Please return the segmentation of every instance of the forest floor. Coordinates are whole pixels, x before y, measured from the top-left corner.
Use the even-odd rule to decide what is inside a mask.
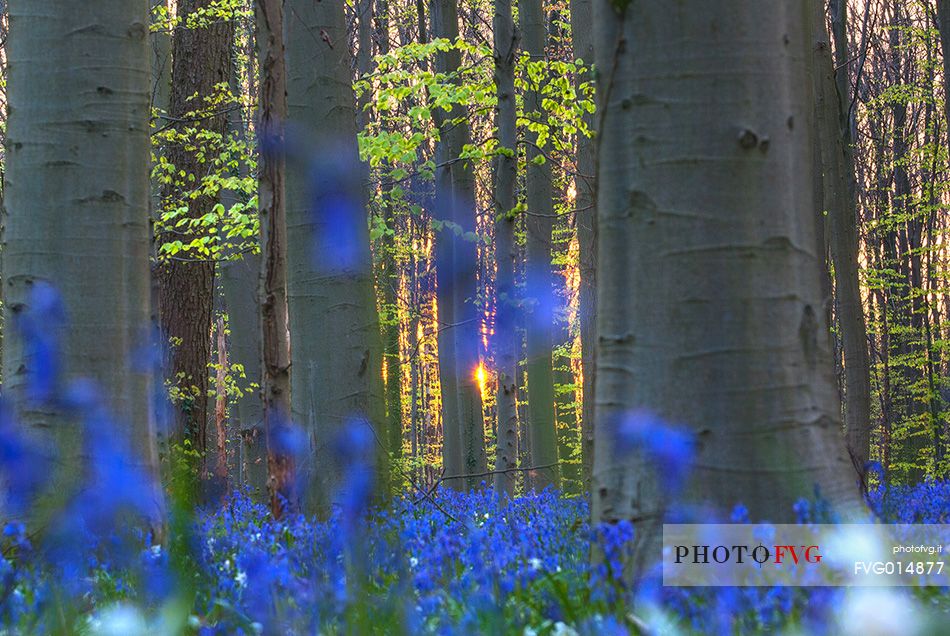
[[[500,506],[490,489],[466,494],[442,489],[428,499],[397,498],[389,509],[367,517],[342,510],[326,523],[298,516],[275,522],[266,508],[239,493],[213,512],[172,517],[171,534],[164,547],[136,548],[114,532],[96,536],[80,553],[33,545],[16,523],[5,528],[0,609],[4,633],[177,634],[325,633],[330,634],[637,634],[647,624],[651,633],[755,633],[940,634],[950,608],[946,589],[798,588],[665,588],[654,580],[630,589],[618,573],[635,531],[629,524],[591,528],[586,500],[545,492],[523,496]],[[950,483],[934,482],[912,487],[879,488],[869,493],[869,506],[881,518],[894,523],[940,523],[950,509]],[[795,507],[801,522],[811,522],[819,509],[804,500]],[[92,538],[95,527],[87,519],[71,530]],[[606,558],[591,566],[592,544]],[[742,507],[735,508],[731,521],[742,521]]]

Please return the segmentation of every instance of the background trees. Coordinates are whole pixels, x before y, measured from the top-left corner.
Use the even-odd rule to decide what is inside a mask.
[[[596,161],[592,127],[618,125],[629,112],[653,114],[643,82],[613,92],[641,71],[625,66],[631,42],[612,30],[599,51],[602,110],[594,113],[592,14],[599,5],[601,24],[624,22],[612,2],[524,2],[511,7],[466,0],[286,4],[286,55],[251,0],[170,3],[154,0],[151,5],[152,200],[154,300],[169,355],[165,388],[176,406],[172,446],[188,438],[190,456],[224,452],[231,483],[264,486],[261,388],[272,404],[286,399],[291,417],[308,435],[299,469],[317,484],[312,507],[324,507],[336,485],[332,439],[353,420],[370,423],[379,466],[392,462],[392,488],[428,488],[439,482],[471,489],[495,479],[507,490],[558,484],[568,492],[584,493],[592,464],[596,351],[688,350],[691,321],[701,320],[704,338],[759,338],[736,348],[780,349],[781,334],[806,324],[803,306],[812,307],[818,346],[830,317],[831,349],[851,462],[859,472],[876,460],[892,480],[911,481],[945,471],[947,394],[946,192],[947,134],[942,19],[947,7],[931,2],[810,2],[795,59],[780,69],[757,65],[772,86],[814,97],[803,102],[719,80],[701,113],[681,113],[680,144],[712,142],[717,105],[761,104],[741,115],[720,113],[736,131],[726,172],[702,158],[672,155],[664,171],[647,161],[661,150],[655,131],[635,128],[631,144],[650,148],[630,157],[611,145]],[[134,168],[132,154],[107,170],[75,169],[49,162],[25,177],[14,156],[37,99],[80,93],[56,74],[57,88],[25,88],[11,100],[4,288],[10,318],[25,301],[21,278],[47,267],[95,306],[108,306],[62,260],[69,250],[47,246],[85,241],[81,223],[52,227],[47,189],[65,174],[84,186]],[[786,210],[751,261],[803,272],[814,268],[785,253],[795,245],[825,267],[827,286],[817,292],[797,278],[770,282],[780,293],[768,307],[789,324],[755,315],[750,289],[761,291],[754,266],[718,279],[727,249],[756,242],[733,214],[716,261],[661,269],[641,289],[635,279],[666,261],[635,248],[653,231],[650,249],[688,250],[690,233],[670,220],[661,192],[713,225],[712,210]],[[634,382],[608,359],[607,410],[642,405],[694,426],[728,410],[704,393],[734,379],[719,356],[711,354],[694,363],[718,383],[707,390],[690,381],[692,366],[677,362]],[[127,344],[144,331],[139,279],[121,273],[137,247],[102,265],[118,248],[106,244],[92,256],[109,285],[136,299],[113,317],[128,327]],[[597,188],[619,209],[657,215],[657,225],[609,233],[610,253],[598,254]],[[287,283],[273,261],[262,303],[257,293],[260,252],[283,235],[277,210],[283,173],[287,173]],[[632,292],[602,300],[612,332],[597,335],[597,290],[612,285]],[[7,386],[16,387],[21,357],[15,337],[7,345]],[[752,192],[747,183],[776,182],[787,171],[801,181],[778,192]],[[102,375],[121,394],[144,390],[130,374]],[[646,35],[696,27],[675,14]],[[766,121],[757,108],[788,110],[794,126]],[[627,322],[657,329],[626,348]],[[11,82],[24,84],[16,67],[21,39],[8,44]],[[799,208],[825,219],[813,241]],[[82,108],[106,111],[120,98],[105,93]],[[287,62],[288,113],[283,114],[279,59]],[[810,405],[836,422],[833,394]],[[795,46],[765,41],[761,38],[742,45],[791,52]],[[21,246],[49,235],[42,258]],[[655,55],[671,61],[681,57],[657,40]],[[209,400],[224,404],[224,422],[211,419]],[[745,42],[741,24],[730,24],[729,43]],[[725,289],[737,289],[742,312],[725,301]],[[599,137],[613,145],[626,134],[624,127]],[[45,32],[13,7],[9,18]],[[667,310],[685,299],[697,305],[692,312]],[[73,144],[97,158],[101,144]],[[124,343],[100,361],[111,369]],[[800,359],[770,366],[797,370]],[[736,355],[737,368],[755,366]]]

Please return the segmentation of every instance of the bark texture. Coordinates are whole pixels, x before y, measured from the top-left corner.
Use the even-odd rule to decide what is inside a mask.
[[[30,310],[31,290],[39,283],[52,284],[63,294],[69,326],[61,335],[65,381],[86,376],[97,382],[118,420],[123,423],[142,464],[154,468],[156,452],[149,398],[152,385],[149,375],[131,370],[131,357],[147,344],[149,316],[148,266],[149,152],[148,128],[150,84],[147,0],[108,0],[89,5],[61,0],[39,3],[17,0],[9,4],[9,114],[5,161],[2,259],[4,324],[3,373],[5,396],[20,396],[37,360],[28,355],[14,326],[18,316]],[[60,416],[51,410],[26,404],[22,413],[23,422],[49,438],[50,448],[59,450],[62,470],[57,487],[72,488],[76,482],[69,470],[82,465],[81,446]]]
[[[526,157],[527,163],[526,186],[527,215],[526,220],[526,313],[527,398],[531,408],[529,412],[531,456],[535,466],[545,466],[530,473],[530,484],[539,490],[549,486],[558,488],[559,480],[553,369],[552,370],[554,309],[552,258],[552,235],[554,220],[552,173],[550,164],[537,144],[538,134],[528,131]],[[525,50],[533,61],[544,60],[547,37],[541,0],[522,0],[518,8]],[[525,112],[543,113],[541,91],[528,89],[525,95]]]
[[[168,340],[166,367],[167,381],[181,390],[175,405],[175,428],[171,433],[174,440],[190,439],[196,450],[203,453],[209,449],[207,440],[209,371],[215,266],[213,262],[185,255],[166,258],[159,262],[154,273],[159,285],[160,322],[163,334]],[[169,114],[179,127],[195,126],[223,136],[227,133],[227,117],[223,114],[197,120],[187,114],[208,109],[206,100],[213,95],[216,85],[229,82],[233,25],[228,21],[213,21],[205,26],[175,29],[173,37],[172,87],[169,104]],[[166,150],[168,159],[178,170],[194,176],[196,183],[213,168],[210,162],[202,161],[199,148],[191,148],[182,143],[176,143]],[[216,197],[203,195],[186,201],[189,217],[199,218],[210,212],[217,202]],[[188,16],[213,4],[215,0],[179,0],[177,7],[178,16]],[[194,184],[187,182],[167,185],[163,194],[166,204],[180,201],[183,189],[190,189]],[[187,232],[183,236],[177,233],[174,238],[187,244],[199,235]],[[159,245],[172,238],[171,234],[156,237]]]
[[[835,67],[825,21],[824,0],[811,0],[813,39],[813,77],[816,102],[817,141],[821,164],[816,168],[822,172],[822,199],[817,202],[822,210],[827,212],[829,242],[835,277],[835,301],[844,357],[844,417],[847,446],[855,469],[862,478],[870,454],[870,373],[867,334],[859,281],[857,217],[853,167],[847,147],[851,145],[847,113],[850,103],[850,93],[839,94],[835,79]],[[847,61],[838,72],[847,74]],[[848,50],[844,42],[844,53]]]
[[[496,473],[494,483],[496,492],[513,497],[515,492],[518,443],[517,394],[518,335],[516,328],[517,307],[514,280],[514,262],[516,251],[514,236],[517,170],[517,122],[514,71],[517,58],[519,38],[513,21],[511,0],[495,0],[493,25],[494,43],[494,73],[498,102],[495,115],[500,149],[495,164],[495,209],[496,318],[495,331],[497,441],[495,467]]]
[[[635,409],[650,409],[666,422],[686,424],[696,436],[695,459],[685,498],[693,502],[709,501],[727,510],[741,500],[754,519],[791,520],[797,497],[814,497],[815,487],[845,514],[858,505],[856,482],[840,431],[840,406],[831,369],[830,343],[822,303],[813,200],[812,111],[806,57],[809,41],[807,4],[751,0],[690,1],[671,6],[632,2],[619,12],[616,3],[600,0],[595,6],[595,42],[603,106],[599,148],[598,331],[593,517],[599,521],[633,519],[644,537],[642,555],[652,560],[659,540],[658,528],[669,501],[670,472],[676,462],[654,463],[641,447],[625,454],[617,443],[618,430]]]
[[[242,382],[260,384],[262,379],[261,368],[261,336],[259,302],[260,256],[247,254],[240,260],[222,263],[219,275],[229,318],[231,362],[243,365],[246,378]],[[247,486],[255,500],[262,500],[266,492],[267,469],[262,404],[260,389],[246,389],[232,405],[232,418],[236,418],[238,425],[236,481]]]
[[[305,150],[308,166],[291,166],[287,173],[288,297],[294,363],[292,377],[292,416],[307,432],[310,448],[300,467],[306,488],[306,509],[326,511],[330,502],[348,495],[342,482],[344,457],[334,449],[334,441],[349,427],[370,427],[376,456],[377,482],[381,494],[388,493],[388,470],[382,378],[382,350],[373,284],[366,200],[357,150],[355,100],[352,88],[343,3],[288,0],[285,4],[289,119],[297,127],[295,143],[312,142]]]
[[[265,437],[268,441],[268,484],[272,512],[279,517],[285,504],[296,507],[298,497],[291,491],[294,482],[293,458],[277,445],[271,443],[291,413],[291,357],[287,292],[287,222],[285,204],[285,189],[284,128],[288,113],[285,50],[283,38],[283,0],[260,0],[257,13],[261,76],[261,133],[264,138],[259,185],[259,208],[262,256],[260,285],[262,378],[261,389]]]

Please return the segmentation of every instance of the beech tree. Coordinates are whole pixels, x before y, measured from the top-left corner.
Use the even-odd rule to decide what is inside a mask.
[[[585,484],[588,488],[593,464],[593,433],[595,372],[596,330],[596,238],[597,230],[595,160],[595,139],[578,134],[574,181],[576,194],[574,203],[579,253],[580,283],[578,309],[580,327],[582,372],[583,378],[581,423],[582,473]],[[581,59],[589,67],[594,61],[591,0],[571,0],[571,21],[574,59]],[[586,113],[585,121],[590,129],[594,129],[594,114]],[[578,75],[578,81],[592,81],[592,76]]]
[[[711,501],[728,508],[742,501],[754,519],[787,520],[798,497],[814,497],[816,484],[824,498],[846,508],[858,500],[854,473],[841,436],[839,403],[831,368],[830,341],[822,303],[812,187],[812,114],[805,51],[810,49],[806,7],[800,2],[725,0],[680,3],[677,7],[599,0],[595,6],[595,42],[602,105],[598,171],[598,329],[593,516],[597,521],[634,520],[648,547],[654,545],[668,500],[669,476],[643,446],[631,455],[619,451],[617,437],[638,424],[637,410],[647,408],[665,421],[686,426],[695,434],[695,460],[686,500]]]
[[[45,3],[41,12],[33,1],[15,0],[9,3],[10,35],[6,43],[9,66],[9,114],[4,172],[4,225],[2,259],[4,315],[3,378],[5,395],[23,397],[24,384],[41,361],[30,355],[15,327],[18,317],[31,310],[32,290],[40,284],[51,284],[62,294],[69,328],[60,333],[65,380],[88,376],[97,382],[119,420],[125,424],[141,462],[154,466],[155,442],[149,400],[151,382],[148,374],[132,371],[133,358],[148,342],[149,308],[148,260],[149,254],[149,150],[148,129],[150,94],[147,0],[108,0],[89,5],[59,0]],[[21,404],[23,421],[37,431],[50,435],[64,465],[78,470],[83,449],[70,432],[74,429],[49,407],[25,401]],[[66,469],[58,486],[72,488],[75,476]]]
[[[816,168],[822,172],[822,197],[818,202],[820,211],[827,212],[828,237],[835,278],[835,305],[844,353],[845,399],[844,417],[847,445],[856,471],[863,475],[870,453],[870,375],[867,336],[859,279],[857,216],[849,118],[847,112],[851,104],[849,82],[836,83],[834,58],[825,22],[824,0],[811,0],[814,60],[813,76],[816,99],[816,132],[820,163]],[[840,45],[844,58],[849,57],[847,41]]]
[[[549,486],[559,487],[559,479],[555,408],[554,382],[552,366],[554,310],[552,265],[552,236],[554,216],[552,176],[551,166],[538,142],[538,133],[528,131],[527,136],[526,163],[526,246],[525,250],[526,312],[526,365],[529,408],[531,461],[538,469],[532,472],[532,485],[539,489]],[[525,51],[532,61],[544,60],[547,34],[541,0],[523,0],[518,7]],[[525,112],[543,112],[541,90],[540,86],[525,92]]]
[[[388,474],[382,372],[382,348],[374,294],[365,190],[357,150],[355,99],[352,88],[343,3],[288,0],[285,4],[288,118],[295,126],[293,142],[300,147],[297,165],[289,165],[286,179],[287,213],[288,302],[292,356],[291,401],[293,421],[306,430],[310,445],[299,468],[307,485],[305,507],[325,511],[334,497],[346,495],[340,490],[343,459],[335,451],[332,442],[350,426],[370,426],[377,449],[377,475],[380,492],[388,492]]]
[[[517,313],[515,285],[515,224],[517,165],[517,127],[515,81],[515,64],[517,57],[519,36],[515,28],[510,0],[495,0],[493,25],[494,43],[494,73],[498,102],[495,115],[500,147],[494,169],[495,195],[496,329],[496,383],[497,441],[495,489],[514,497],[516,481],[513,470],[517,464],[518,438],[516,397],[517,393],[517,370],[519,345],[515,326]]]

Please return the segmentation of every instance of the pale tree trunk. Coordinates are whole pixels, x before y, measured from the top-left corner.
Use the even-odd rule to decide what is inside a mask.
[[[819,209],[827,212],[829,242],[835,277],[835,300],[844,356],[845,412],[846,443],[855,469],[862,480],[870,451],[870,374],[866,327],[859,280],[857,216],[853,167],[848,161],[850,155],[844,147],[851,142],[847,127],[841,128],[849,120],[846,113],[850,102],[849,94],[839,94],[835,81],[835,70],[825,22],[824,0],[810,0],[813,9],[812,27],[814,31],[813,62],[813,76],[816,101],[817,140],[820,159],[819,169],[822,174],[822,198]],[[847,66],[837,72],[847,74]]]
[[[944,87],[950,86],[950,52],[950,0],[936,0],[937,14],[937,25],[939,32],[943,57],[943,71]],[[944,90],[944,114],[950,125],[950,91]]]
[[[943,61],[942,65],[944,85],[944,114],[949,140],[950,138],[950,90],[946,87],[950,87],[950,0],[937,0],[937,26],[939,31]],[[938,462],[942,460],[946,450],[947,441],[946,437],[947,433],[946,425],[935,423],[936,428],[935,437],[936,454]]]
[[[175,428],[171,436],[178,441],[189,439],[196,450],[204,454],[208,449],[207,435],[210,344],[213,304],[214,262],[186,255],[167,257],[160,261],[155,271],[159,287],[160,319],[163,335],[169,342],[166,370],[167,379],[182,391],[175,405]],[[173,38],[172,87],[168,112],[173,119],[186,120],[189,112],[209,109],[205,100],[213,95],[216,85],[229,82],[233,25],[228,21],[212,21],[209,25],[196,28],[176,28]],[[174,143],[167,150],[168,161],[177,169],[195,177],[195,183],[211,169],[211,162],[202,162],[198,152],[187,149],[183,143]],[[222,114],[195,121],[180,121],[175,126],[195,126],[223,136],[227,131],[227,117]],[[202,196],[187,202],[190,218],[199,218],[210,212],[217,202],[216,197]],[[184,17],[213,4],[213,0],[180,0],[177,5],[178,16]],[[181,189],[188,190],[195,185],[184,178],[181,183],[169,184],[163,194],[167,204],[177,201]],[[175,237],[187,244],[201,233]],[[171,239],[171,235],[161,235],[156,238],[159,245]]]
[[[480,391],[475,375],[479,362],[479,316],[475,302],[477,295],[477,253],[473,237],[475,229],[475,188],[472,167],[468,162],[458,160],[464,146],[470,139],[467,122],[451,123],[452,118],[460,115],[455,108],[448,112],[437,110],[434,114],[441,134],[436,149],[436,187],[435,218],[448,223],[437,234],[438,295],[440,328],[439,355],[443,402],[443,427],[446,434],[444,458],[447,476],[461,474],[450,470],[456,448],[458,452],[458,466],[462,474],[484,473],[486,469],[483,414]],[[433,0],[431,7],[432,34],[436,38],[446,38],[454,42],[459,33],[457,0]],[[461,65],[460,53],[455,49],[437,54],[436,71],[453,74]],[[470,488],[477,486],[482,478],[470,478],[465,483]],[[458,431],[449,431],[454,425]]]
[[[642,559],[658,558],[659,525],[670,502],[672,465],[653,463],[642,446],[627,454],[616,444],[618,429],[633,410],[650,409],[666,422],[687,425],[696,435],[694,470],[684,495],[687,502],[710,501],[727,511],[738,502],[746,503],[753,519],[794,520],[793,504],[800,497],[812,498],[818,485],[822,496],[846,514],[858,506],[856,482],[840,432],[840,413],[822,304],[813,200],[812,109],[805,53],[809,44],[806,4],[769,0],[691,0],[672,8],[658,3],[630,3],[622,14],[607,0],[595,4],[595,42],[603,107],[599,149],[598,330],[593,516],[596,521],[635,520],[643,542]]]
[[[241,396],[233,400],[230,421],[231,451],[235,458],[236,473],[234,480],[243,486],[256,501],[263,501],[266,495],[267,467],[266,445],[263,424],[263,406],[260,392],[262,344],[260,294],[261,259],[259,254],[243,253],[221,263],[217,275],[228,313],[229,339],[229,355],[232,364],[240,364],[244,372]],[[242,90],[257,91],[259,82],[254,81],[253,71],[248,73],[250,87],[244,88],[236,59],[232,55],[231,68],[231,94],[238,95]],[[246,124],[239,110],[229,116],[229,127],[232,134],[241,139],[246,137]],[[244,201],[236,191],[226,190],[220,195],[226,210]],[[258,39],[256,32],[249,39],[249,52],[253,52]],[[248,174],[246,163],[238,167],[237,176],[245,178]]]
[[[260,383],[262,379],[261,368],[261,336],[259,302],[260,256],[246,253],[241,260],[223,262],[219,276],[229,317],[231,362],[242,364],[245,376],[244,383]],[[232,418],[237,420],[239,438],[237,445],[239,450],[237,482],[245,485],[255,499],[262,500],[266,492],[267,471],[262,402],[259,389],[248,389],[232,404]]]
[[[529,415],[531,454],[535,466],[544,466],[530,473],[530,484],[539,490],[549,486],[559,487],[559,479],[553,372],[552,368],[554,307],[552,266],[553,194],[551,166],[537,145],[538,134],[528,131],[527,135],[527,164],[526,187],[527,210],[526,227],[526,313],[527,398],[530,406]],[[524,0],[519,5],[520,21],[525,50],[534,62],[545,59],[546,32],[541,0]],[[525,95],[525,112],[543,113],[540,90],[528,90]]]
[[[9,114],[4,176],[3,299],[6,329],[3,356],[4,394],[19,397],[36,361],[28,356],[14,327],[18,316],[30,311],[31,291],[39,283],[50,283],[61,292],[68,315],[68,327],[61,335],[65,378],[90,377],[97,383],[118,420],[124,424],[140,464],[151,472],[156,462],[155,434],[149,403],[152,380],[148,374],[132,370],[132,357],[147,342],[150,311],[148,277],[149,143],[148,132],[150,83],[147,0],[106,0],[90,4],[53,0],[38,5],[30,0],[15,0],[9,4]],[[23,404],[22,421],[49,437],[50,448],[58,450],[61,468],[53,478],[53,488],[70,492],[84,460],[72,427],[47,407]]]
[[[495,470],[499,471],[494,478],[495,491],[513,497],[515,492],[518,440],[517,401],[517,380],[518,348],[516,322],[517,311],[514,278],[514,262],[516,251],[514,236],[517,170],[517,130],[514,74],[519,38],[513,22],[511,0],[495,0],[493,25],[494,43],[494,72],[498,103],[495,116],[500,153],[495,161],[495,205],[496,317],[495,332],[497,439]]]
[[[171,53],[171,36],[168,30],[164,28],[156,32],[152,32],[150,38],[151,58],[151,80],[150,101],[151,107],[162,113],[167,113],[170,98],[172,58]],[[159,214],[161,209],[161,184],[155,179],[152,183],[152,204],[151,213],[153,218]],[[153,324],[158,325],[158,298],[156,285],[153,294],[152,310],[155,315]],[[150,4],[153,9],[163,7],[167,9],[167,0],[150,0]]]
[[[224,318],[220,315],[216,321],[216,368],[214,426],[216,437],[216,452],[214,477],[222,493],[227,492],[229,475],[228,464],[227,403],[226,383],[228,372],[228,360]]]
[[[150,34],[151,64],[150,104],[152,110],[151,114],[167,115],[169,107],[171,87],[172,57],[171,52],[172,44],[171,33],[164,24],[163,28]],[[161,216],[163,187],[160,179],[150,179],[149,237],[155,237],[155,224]],[[158,276],[151,275],[149,283],[151,328],[154,334],[160,334],[160,288]],[[155,241],[150,242],[150,263],[156,263],[160,245]],[[150,0],[150,9],[168,8],[168,0]],[[152,153],[157,156],[166,153],[165,147],[157,148],[152,144]],[[163,445],[167,440],[164,435],[160,438]],[[155,164],[150,163],[150,174]],[[164,120],[158,119],[156,123],[161,124]],[[161,452],[168,452],[163,447]]]
[[[593,459],[594,435],[594,388],[596,383],[595,362],[596,340],[596,240],[597,228],[595,162],[595,140],[578,134],[575,183],[575,214],[579,251],[580,280],[579,297],[579,314],[583,383],[582,387],[581,436],[583,486],[589,491]],[[580,58],[589,68],[594,62],[591,0],[571,0],[571,13],[572,35],[575,59]],[[594,115],[585,114],[584,119],[590,129],[594,128]],[[589,75],[578,75],[578,82],[594,79]]]
[[[355,7],[357,22],[357,34],[356,68],[359,75],[368,73],[372,65],[373,18],[374,10],[374,0],[356,0]],[[360,128],[365,127],[369,119],[369,114],[365,108],[372,101],[373,91],[366,91],[358,98],[357,107],[357,121]]]
[[[333,498],[348,496],[341,488],[342,458],[333,449],[333,440],[349,426],[370,426],[377,451],[377,482],[381,496],[388,493],[388,464],[382,379],[382,350],[373,284],[365,190],[357,150],[355,102],[351,81],[343,3],[288,0],[285,5],[286,18],[289,121],[298,127],[297,136],[308,136],[316,144],[307,148],[308,170],[290,169],[287,175],[288,291],[293,359],[292,388],[292,412],[294,420],[306,430],[312,448],[300,467],[308,489],[306,499],[307,509],[326,511]]]

